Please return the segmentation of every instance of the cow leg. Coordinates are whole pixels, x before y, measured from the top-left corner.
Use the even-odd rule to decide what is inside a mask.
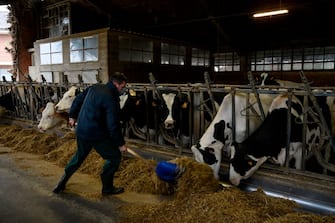
[[[300,142],[296,142],[298,143],[291,143],[290,146],[290,159],[293,158],[295,159],[295,168],[297,169],[301,169],[302,167],[302,143]]]

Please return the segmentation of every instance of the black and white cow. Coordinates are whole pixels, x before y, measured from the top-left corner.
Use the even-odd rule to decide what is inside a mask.
[[[230,147],[233,142],[233,106],[232,102],[233,94],[229,93],[224,98],[213,121],[211,123],[201,138],[198,144],[192,146],[191,149],[194,155],[195,160],[199,162],[207,163],[213,170],[215,178],[219,178],[219,172],[222,156],[222,148],[229,156],[230,152]],[[262,122],[260,115],[261,113],[254,94],[249,94],[249,104],[248,101],[248,95],[245,93],[235,93],[235,142],[241,142],[248,137],[247,121],[249,120],[249,134],[256,130]],[[259,94],[263,109],[266,114],[270,105],[275,95],[265,94]],[[249,117],[246,115],[249,110]]]
[[[266,161],[269,159],[280,165],[284,165],[286,156],[287,133],[288,107],[289,97],[286,95],[280,95],[274,99],[269,109],[268,115],[260,127],[242,143],[235,143],[231,148],[231,161],[229,171],[229,178],[232,184],[239,185],[242,179],[246,179],[253,175],[258,168]],[[291,111],[291,130],[289,150],[289,159],[295,158],[295,167],[300,169],[301,165],[302,142],[303,126],[303,114],[304,110],[302,102],[297,97],[293,96],[292,98]],[[309,149],[320,141],[320,125],[314,122],[309,114],[307,116],[307,121],[306,144]],[[321,105],[325,117],[329,117],[329,110]]]
[[[162,140],[167,138],[167,134],[170,139],[170,143],[173,143],[174,139],[176,139],[181,147],[185,147],[189,146],[190,140],[189,126],[190,108],[190,102],[187,94],[182,93],[173,91],[168,91],[164,92],[161,92],[161,96],[162,102],[159,97],[155,102],[157,104],[156,115],[158,124],[160,131],[159,135],[161,139],[159,143],[163,143]]]
[[[13,98],[12,98],[13,96],[11,92],[7,92],[9,93],[5,93],[4,95],[0,96],[0,106],[5,110],[13,111],[15,110],[15,106],[13,102]]]

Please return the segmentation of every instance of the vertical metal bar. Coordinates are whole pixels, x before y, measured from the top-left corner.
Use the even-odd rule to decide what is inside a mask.
[[[206,72],[204,74],[205,83],[209,96],[212,106],[213,110],[213,117],[214,117],[217,111],[216,112],[215,101],[211,90],[210,81],[211,83],[210,79],[209,74],[210,73]]]
[[[286,140],[286,146],[285,167],[289,168],[289,156],[290,146],[291,128],[291,116],[292,98],[292,91],[290,88],[288,91],[288,102],[287,107],[288,105],[287,114],[287,123]]]
[[[232,98],[232,139],[234,143],[236,139],[236,118],[235,111],[236,113],[235,102],[235,92],[236,94],[235,88],[232,88],[231,92]]]
[[[200,141],[200,134],[205,130],[203,130],[205,125],[204,118],[204,113],[202,108],[200,107],[202,106],[200,102],[203,101],[203,92],[198,89],[200,88],[195,88],[197,89],[193,89],[193,104],[192,108],[193,112],[193,132],[194,140],[196,143],[199,139]]]
[[[301,167],[303,171],[305,168],[306,162],[305,158],[307,154],[306,145],[307,141],[306,143],[307,124],[308,120],[307,119],[307,112],[306,112],[308,108],[308,99],[307,95],[304,95],[303,108],[304,106],[303,121],[302,144],[302,155],[301,159],[302,161],[302,165]]]
[[[247,136],[251,135],[250,134],[250,113],[249,109],[246,109],[246,128]],[[250,104],[250,95],[251,94],[247,93],[246,104],[246,108],[249,108]]]
[[[253,92],[256,98],[259,109],[261,113],[262,120],[266,119],[265,118],[265,114],[263,108],[263,107],[260,100],[259,95],[255,87],[255,83],[251,72],[249,70],[248,74],[248,78]]]

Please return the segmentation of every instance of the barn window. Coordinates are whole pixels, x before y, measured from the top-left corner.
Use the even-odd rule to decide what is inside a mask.
[[[70,62],[72,63],[81,62],[98,61],[98,36],[94,35],[96,36],[83,37],[70,39]]]
[[[9,71],[9,69],[6,69],[0,68],[0,74],[1,78],[0,81],[12,81],[12,75]]]
[[[333,46],[329,46],[331,47],[325,47],[324,65],[324,69],[327,70],[334,69],[335,59],[335,47]]]
[[[281,71],[279,70],[288,71],[313,70],[333,70],[335,66],[335,46],[330,46],[328,47],[300,48],[301,49],[274,50],[263,51],[259,51],[252,53],[249,57],[249,62],[252,71]]]
[[[226,53],[220,53],[214,54],[214,70],[215,72],[234,71],[240,71],[240,61],[238,56],[237,53],[233,52],[228,52]]]
[[[185,65],[186,51],[186,47],[184,46],[177,45],[166,43],[161,43],[161,64],[181,65]]]
[[[61,64],[63,63],[63,59],[62,50],[63,52],[62,45],[62,41],[55,41],[57,42],[45,43],[41,43],[40,46],[40,63],[41,65],[52,64]]]
[[[70,34],[70,5],[68,2],[64,3],[63,2],[59,4],[50,5],[52,6],[43,9],[42,13],[41,24],[41,32],[43,37],[45,38],[61,36],[68,35]]]
[[[41,82],[42,82],[42,77],[43,75],[44,80],[45,78],[46,83],[53,83],[53,74],[54,73],[50,72],[44,71],[46,72],[43,72],[40,74],[41,76],[39,79],[39,80],[36,81]]]
[[[206,50],[202,50],[197,48],[192,48],[192,66],[204,66],[208,67],[209,66],[210,58],[210,52]]]
[[[298,71],[302,70],[303,62],[303,49],[293,49],[292,53],[293,57],[292,65],[292,69],[289,70],[300,70]]]
[[[153,42],[149,40],[129,37],[119,36],[119,60],[122,61],[133,62],[152,63],[153,61]]]

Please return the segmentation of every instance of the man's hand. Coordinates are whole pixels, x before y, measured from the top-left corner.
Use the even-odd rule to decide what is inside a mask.
[[[72,118],[69,118],[69,119],[68,123],[71,128],[75,126],[76,122],[76,119]]]
[[[119,150],[122,152],[127,152],[127,146],[125,145],[123,145],[119,147]]]

